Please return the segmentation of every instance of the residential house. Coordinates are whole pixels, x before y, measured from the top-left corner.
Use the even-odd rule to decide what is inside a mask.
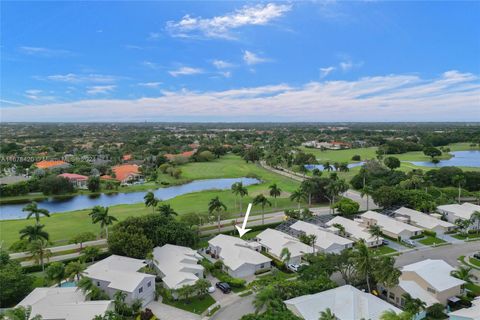
[[[143,179],[143,175],[140,173],[139,166],[135,164],[121,164],[123,165],[118,165],[113,167],[112,170],[115,174],[115,179],[121,182],[121,184],[127,184],[131,183],[135,181],[140,181]]]
[[[465,282],[455,277],[451,276],[451,272],[455,269],[443,260],[438,260],[429,259],[404,266],[401,270],[402,273],[399,279],[399,284],[393,288],[383,288],[380,284],[379,288],[381,293],[386,297],[388,301],[398,306],[404,306],[405,301],[402,295],[408,293],[414,298],[418,298],[426,303],[427,307],[436,303],[447,304],[449,298],[461,295],[462,291],[462,286]]]
[[[369,293],[364,292],[350,285],[346,285],[314,294],[301,296],[288,300],[284,301],[287,308],[300,318],[307,320],[318,320],[322,311],[329,309],[334,314],[336,319],[341,320],[354,320],[365,319],[378,320],[384,311],[392,310],[397,314],[401,313],[401,310],[385,301]]]
[[[372,211],[368,211],[361,215],[362,224],[367,228],[373,225],[378,225],[381,229],[383,234],[392,238],[403,240],[409,239],[414,236],[422,234],[422,229],[405,223],[385,215]]]
[[[456,228],[456,226],[449,222],[439,219],[428,214],[404,207],[402,207],[395,211],[396,218],[402,217],[406,218],[406,222],[413,225],[418,227],[436,232],[437,235],[442,235]]]
[[[454,223],[457,219],[464,220],[470,220],[472,215],[476,211],[480,211],[480,206],[470,203],[465,203],[461,204],[456,204],[442,205],[437,207],[437,211],[445,216],[449,222]],[[468,229],[477,229],[477,224],[475,223]]]
[[[18,175],[12,175],[14,176],[10,176],[0,177],[0,185],[6,185],[15,184],[21,182],[28,181],[29,179],[29,177]]]
[[[305,244],[301,242],[296,238],[277,230],[268,228],[256,236],[256,239],[261,245],[262,250],[266,252],[278,260],[283,261],[284,257],[281,256],[284,249],[288,249],[289,255],[290,253],[290,258],[287,262],[287,264],[292,264],[296,265],[300,264],[303,256],[308,253],[312,253],[313,251],[312,247]]]
[[[383,237],[378,237],[372,236],[364,226],[360,222],[356,221],[346,218],[339,216],[337,216],[331,220],[327,224],[328,226],[333,227],[337,224],[341,225],[345,229],[344,231],[348,238],[355,240],[355,241],[364,240],[368,247],[374,247],[379,246],[383,244]]]
[[[147,265],[144,260],[137,259],[115,255],[112,255],[88,267],[85,272],[85,276],[91,279],[95,285],[104,291],[112,298],[117,291],[121,291],[127,293],[126,303],[131,303],[137,299],[141,299],[144,306],[154,299],[155,291],[155,276],[138,271]]]
[[[169,289],[174,290],[181,288],[182,286],[195,284],[198,280],[203,278],[204,270],[203,266],[198,263],[202,258],[196,251],[190,248],[186,247],[169,244],[163,246],[154,248],[153,253],[153,266],[161,277],[165,287]]]
[[[91,301],[87,300],[83,292],[76,287],[43,287],[36,288],[16,306],[31,307],[31,318],[39,314],[43,320],[77,320],[92,319],[97,315],[103,315],[107,311],[114,309],[113,302],[109,300]]]
[[[468,308],[465,308],[455,311],[449,313],[449,320],[480,320],[480,298],[477,297],[476,299],[472,301],[472,306]]]
[[[265,271],[270,269],[272,260],[259,252],[261,249],[261,244],[254,242],[248,242],[239,238],[220,234],[208,241],[209,245],[207,251],[214,258],[220,259],[223,263],[227,273],[234,277],[242,278],[251,276],[257,273]]]
[[[289,227],[295,230],[304,232],[307,235],[315,235],[316,237],[314,246],[316,251],[331,253],[338,253],[344,250],[344,249],[353,247],[354,242],[350,240],[337,235],[331,231],[316,225],[302,221],[298,221],[293,224]]]
[[[62,160],[51,160],[53,161],[47,160],[43,160],[39,162],[36,162],[34,165],[39,169],[49,170],[54,169],[64,169],[70,167],[70,164]]]
[[[81,189],[86,189],[87,187],[87,185],[88,177],[83,175],[70,173],[64,173],[57,176],[62,177],[70,181],[76,188]]]

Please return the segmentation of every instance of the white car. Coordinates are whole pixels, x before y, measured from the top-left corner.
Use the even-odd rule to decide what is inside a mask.
[[[300,265],[294,264],[288,264],[287,268],[292,271],[294,272],[298,272],[298,271],[300,267]]]
[[[216,289],[215,286],[210,286],[208,289],[208,293],[214,293]]]
[[[406,243],[412,246],[416,246],[415,242],[412,240],[408,239],[404,241]]]

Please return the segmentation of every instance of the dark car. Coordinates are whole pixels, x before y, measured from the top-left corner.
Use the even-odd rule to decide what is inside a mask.
[[[480,260],[480,252],[475,254],[474,253],[473,257],[479,260]]]
[[[220,289],[224,294],[230,293],[231,291],[231,289],[228,283],[224,282],[217,282],[216,285],[216,287]]]

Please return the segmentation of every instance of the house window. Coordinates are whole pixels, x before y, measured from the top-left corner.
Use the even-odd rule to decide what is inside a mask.
[[[142,293],[143,291],[143,287],[140,287],[139,289],[139,293]]]
[[[150,280],[147,284],[148,287],[151,287],[151,282]]]
[[[395,300],[395,296],[391,291],[389,294],[389,299],[391,300]]]
[[[435,294],[436,292],[434,289],[427,287],[427,291]]]
[[[265,267],[264,264],[261,264],[260,267],[262,269]]]
[[[100,286],[100,282],[98,280],[97,282],[97,286]]]

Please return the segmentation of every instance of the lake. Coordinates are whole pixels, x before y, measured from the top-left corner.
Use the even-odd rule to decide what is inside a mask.
[[[440,160],[440,162],[436,164],[428,161],[406,161],[418,166],[433,167],[457,166],[462,167],[480,167],[480,150],[471,150],[469,151],[461,151],[449,152],[453,157],[447,160]]]
[[[311,164],[309,165],[305,165],[305,168],[309,169],[307,170],[312,170],[316,168],[322,171],[324,170],[324,166],[320,164]],[[363,160],[362,162],[352,163],[348,164],[348,168],[350,169],[356,167],[361,166],[364,164]],[[333,166],[333,163],[329,164]]]
[[[37,206],[48,210],[52,213],[57,213],[91,208],[97,205],[104,206],[111,206],[123,204],[131,204],[144,202],[145,191],[140,192],[120,193],[93,195],[79,195],[61,199],[50,198],[47,200],[39,201]],[[198,180],[181,185],[151,190],[158,199],[166,200],[189,193],[215,189],[220,190],[230,189],[231,185],[237,182],[242,182],[246,187],[261,182],[257,179],[251,178],[225,178],[221,179],[216,179]],[[25,218],[27,213],[22,211],[26,203],[20,204],[8,204],[0,205],[0,220],[22,219]]]

